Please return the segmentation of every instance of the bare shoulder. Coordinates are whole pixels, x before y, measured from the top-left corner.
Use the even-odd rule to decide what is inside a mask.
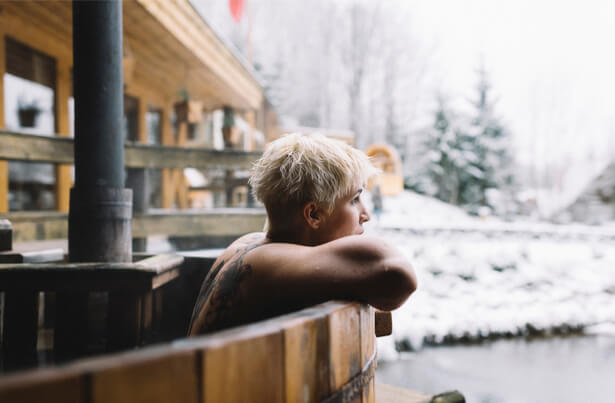
[[[265,234],[261,232],[256,232],[247,234],[239,238],[229,245],[221,257],[225,255],[234,255],[238,253],[242,253],[247,248],[251,248],[259,246],[264,244],[266,240]]]
[[[259,246],[263,245],[266,241],[266,237],[264,233],[257,232],[259,233],[249,233],[239,238],[229,245],[224,251],[216,260],[212,266],[212,268],[208,277],[214,277],[225,267],[244,258],[247,253]]]
[[[241,290],[245,282],[251,277],[252,269],[250,263],[245,262],[245,256],[252,250],[266,243],[266,236],[262,233],[252,233],[241,237],[232,243],[213,264],[203,283],[194,307],[189,334],[195,334],[202,333],[231,325],[233,321],[232,315],[242,303],[243,296]]]

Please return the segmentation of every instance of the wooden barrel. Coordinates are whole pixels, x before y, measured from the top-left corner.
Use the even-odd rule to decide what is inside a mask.
[[[280,317],[212,334],[130,352],[79,361],[64,367],[31,371],[0,378],[0,402],[73,402],[77,403],[138,402],[290,402],[350,402],[371,403],[375,401],[374,371],[376,362],[374,308],[354,303],[331,302]]]

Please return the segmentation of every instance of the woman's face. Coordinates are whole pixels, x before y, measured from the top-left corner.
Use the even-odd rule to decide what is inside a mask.
[[[345,236],[362,234],[364,230],[362,224],[370,220],[370,216],[365,207],[361,199],[362,187],[356,186],[352,193],[337,200],[331,213],[326,218],[321,229],[323,243],[338,239]]]

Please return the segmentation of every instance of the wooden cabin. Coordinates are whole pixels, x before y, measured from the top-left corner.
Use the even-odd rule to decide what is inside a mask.
[[[355,146],[355,133],[350,130],[337,129],[325,128],[319,128],[303,126],[296,126],[292,127],[285,127],[280,130],[281,134],[296,133],[308,134],[317,133],[321,134],[326,136],[346,143],[352,146]]]
[[[370,158],[375,167],[382,171],[376,177],[371,180],[369,185],[370,189],[377,183],[383,195],[393,196],[398,194],[403,191],[403,179],[401,163],[401,159],[395,149],[389,145],[385,144],[372,144],[365,151]]]
[[[197,215],[188,211],[164,214],[157,209],[187,209],[194,207],[246,206],[250,200],[246,186],[247,170],[264,145],[264,139],[277,135],[276,116],[250,66],[222,40],[200,16],[188,0],[136,0],[123,2],[122,25],[123,33],[124,125],[126,144],[126,182],[135,194],[135,236],[158,234],[162,219],[167,228],[175,228],[179,236],[202,234],[221,213],[213,211],[206,212],[209,222],[187,227],[172,217],[188,214],[193,219]],[[5,79],[0,81],[0,213],[11,220],[16,241],[63,239],[67,237],[66,223],[69,206],[69,191],[74,181],[72,147],[74,112],[73,94],[72,5],[69,1],[0,2],[0,73]],[[232,129],[232,152],[225,152],[222,132],[222,109],[231,111],[237,123]],[[226,237],[262,228],[264,216],[261,212],[258,222],[251,220],[251,212],[245,224]],[[206,187],[193,185],[183,171],[187,168],[197,170],[208,179]],[[28,122],[17,120],[32,107],[38,108]],[[226,211],[224,216],[242,216],[242,211]],[[146,214],[156,210],[155,218]],[[31,128],[34,119],[41,123]],[[34,94],[42,94],[38,103]]]

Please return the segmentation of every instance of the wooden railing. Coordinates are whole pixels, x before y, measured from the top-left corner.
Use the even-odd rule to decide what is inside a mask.
[[[62,249],[22,253],[11,250],[11,239],[4,239],[0,247],[0,279],[0,338],[1,342],[0,373],[62,362],[96,354],[106,353],[184,337],[187,333],[191,313],[202,282],[216,256],[136,255],[133,263],[67,263]],[[0,235],[10,229],[5,220],[0,220]]]
[[[27,255],[9,251],[0,254],[0,262],[0,280],[2,345],[1,368],[5,371],[38,366],[43,363],[60,362],[80,357],[131,348],[158,341],[181,337],[186,334],[191,309],[198,292],[198,286],[211,265],[211,259],[201,259],[198,265],[183,265],[184,257],[176,255],[160,255],[149,257],[138,257],[134,263],[66,263],[61,252],[40,254],[34,252]],[[185,283],[193,280],[195,285]]]
[[[217,209],[181,210],[151,210],[147,213],[133,215],[132,224],[132,235],[136,238],[145,237],[153,235],[166,235],[182,237],[204,236],[221,237],[234,237],[251,232],[257,232],[262,230],[265,220],[265,210],[260,208],[215,208]],[[12,223],[13,231],[13,241],[18,242],[37,241],[55,239],[68,239],[68,214],[59,212],[13,212],[0,216],[7,219]]]
[[[136,143],[127,142],[125,146],[125,166],[133,168],[185,168],[190,167],[204,169],[218,168],[235,169],[249,169],[253,161],[260,156],[261,152],[227,151],[222,151],[200,148],[173,147],[152,145],[144,145]],[[8,160],[70,164],[74,164],[73,139],[56,136],[44,136],[28,134],[12,131],[0,130],[0,160]]]
[[[140,205],[134,204],[135,209],[133,217],[133,237],[138,238],[153,235],[232,237],[262,229],[265,219],[264,209],[242,208],[218,208],[205,210],[175,209],[151,209],[145,202]],[[201,148],[167,147],[127,142],[125,146],[125,163],[127,167],[138,169],[160,169],[170,171],[191,167],[200,169],[247,170],[259,156],[261,152],[221,151]],[[43,136],[0,130],[0,160],[53,163],[58,164],[73,164],[74,160],[73,139],[56,136]],[[12,222],[15,242],[57,239],[67,239],[68,217],[67,212],[48,211],[9,212],[0,216]],[[229,175],[219,184],[213,184],[208,187],[213,191],[228,191],[238,186],[246,186],[246,179],[237,179]],[[173,175],[167,175],[163,180],[167,180],[167,187],[162,191],[175,194],[175,186],[184,186],[176,180],[172,184]],[[0,189],[0,197],[7,197],[6,193],[9,189]],[[133,189],[137,201],[139,189]],[[57,192],[67,192],[69,189],[57,189]]]

